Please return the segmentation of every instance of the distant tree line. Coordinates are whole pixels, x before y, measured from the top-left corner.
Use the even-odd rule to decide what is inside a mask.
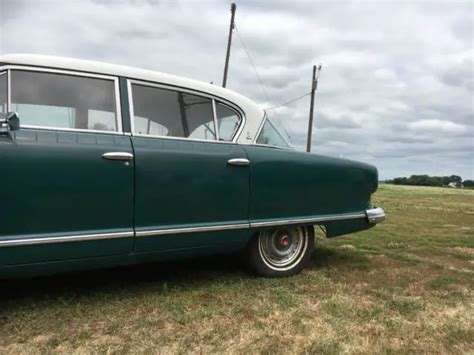
[[[464,187],[474,188],[474,180],[464,180],[463,183]]]
[[[418,175],[413,175],[409,177],[398,177],[391,180],[385,182],[398,185],[405,185],[428,186],[445,186],[454,185],[457,187],[474,187],[474,180],[465,180],[463,181],[461,177],[456,175],[446,176],[440,176]]]

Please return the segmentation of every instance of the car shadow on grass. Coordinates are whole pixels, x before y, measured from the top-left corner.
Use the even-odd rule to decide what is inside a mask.
[[[239,287],[244,283],[250,287],[255,283],[264,282],[265,278],[259,278],[247,271],[239,254],[216,256],[169,262],[152,263],[107,269],[40,277],[35,278],[0,281],[0,321],[2,314],[33,302],[37,308],[41,303],[46,307],[51,304],[51,300],[60,300],[65,303],[69,300],[90,299],[97,296],[104,297],[129,297],[138,296],[152,292],[160,292],[164,289],[178,290],[183,292],[202,289],[216,290],[220,288]],[[354,251],[320,247],[314,251],[308,269],[315,271],[331,268],[362,267],[368,264],[368,259]]]
[[[134,294],[139,294],[148,290],[154,290],[166,287],[188,289],[194,288],[214,282],[225,280],[248,278],[253,277],[244,272],[238,255],[224,255],[169,262],[151,263],[121,267],[30,278],[0,281],[0,315],[6,304],[12,306],[30,301],[37,301],[65,297],[74,297],[91,296],[95,294],[117,294],[121,293]]]
[[[32,292],[52,291],[66,289],[71,289],[94,288],[98,289],[127,284],[133,285],[150,282],[171,282],[175,283],[211,278],[239,273],[239,258],[235,255],[226,255],[165,262],[156,262],[87,271],[75,272],[30,278],[22,278],[0,281],[1,288],[10,292],[0,292],[0,301],[5,298],[12,298],[16,291],[20,292],[28,290]]]

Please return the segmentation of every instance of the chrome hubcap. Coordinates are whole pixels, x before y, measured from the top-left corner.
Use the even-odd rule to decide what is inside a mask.
[[[288,268],[299,261],[306,250],[307,242],[306,230],[302,227],[291,227],[293,228],[288,228],[273,230],[262,232],[259,236],[259,247],[260,253],[267,265],[275,269],[283,269]]]

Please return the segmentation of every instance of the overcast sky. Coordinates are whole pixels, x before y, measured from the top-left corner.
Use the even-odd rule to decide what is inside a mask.
[[[235,32],[231,56],[228,87],[254,100],[264,108],[272,107],[310,91],[312,65],[322,63],[323,68],[316,97],[313,152],[363,161],[376,165],[382,179],[415,174],[449,175],[455,174],[474,179],[474,107],[473,30],[474,2],[389,2],[237,1],[236,25],[238,33],[249,51],[265,88],[261,87],[239,38]],[[228,1],[35,1],[0,0],[0,53],[36,53],[102,61],[151,69],[221,84],[230,12]],[[310,99],[306,97],[288,106],[268,112],[270,116],[283,122],[297,149],[304,150]]]

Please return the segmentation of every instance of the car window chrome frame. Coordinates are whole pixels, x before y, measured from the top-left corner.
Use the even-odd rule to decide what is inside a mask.
[[[212,99],[212,105],[213,119],[215,131],[216,141],[220,141],[220,137],[217,120],[217,116],[216,113],[217,113],[216,108],[216,104],[215,99]]]
[[[35,72],[58,74],[82,77],[87,78],[92,78],[112,81],[114,85],[115,105],[117,125],[117,131],[108,131],[85,129],[67,128],[48,126],[25,125],[21,125],[20,128],[56,131],[86,133],[93,133],[117,135],[124,135],[122,124],[122,117],[120,96],[119,87],[119,78],[116,76],[82,72],[59,69],[18,65],[7,65],[0,67],[0,70],[7,69],[7,81],[8,85],[7,94],[7,110],[11,111],[11,71],[15,70]]]
[[[165,139],[172,140],[179,140],[199,142],[233,144],[237,144],[237,140],[242,131],[246,121],[244,113],[242,109],[233,103],[220,97],[204,92],[183,87],[166,84],[133,79],[128,77],[127,82],[127,89],[129,108],[131,135],[137,137],[144,137]],[[133,90],[132,86],[133,84],[180,92],[186,93],[211,99],[212,103],[213,116],[213,120],[216,133],[216,139],[212,140],[208,140],[195,138],[170,136],[143,134],[135,133],[133,94]],[[216,113],[215,102],[216,101],[229,107],[236,112],[239,117],[240,126],[235,132],[231,141],[220,141],[219,138]]]
[[[7,112],[10,112],[11,88],[10,75],[10,71],[7,65],[1,65],[0,68],[0,73],[4,73],[1,75],[6,75],[7,83],[7,99],[6,106]]]
[[[10,112],[9,103],[9,96],[10,92],[9,87],[10,89],[9,76],[9,70],[3,68],[5,67],[0,67],[0,76],[6,75],[5,76],[7,85],[6,100],[6,112]]]
[[[226,107],[231,110],[235,112],[239,119],[239,126],[234,130],[232,138],[232,141],[237,140],[240,135],[241,131],[243,130],[243,126],[242,121],[243,120],[242,115],[238,112],[231,106],[224,102],[218,99],[213,99],[214,106],[215,110],[215,116],[216,126],[218,130],[217,112],[216,105],[217,104],[219,104]],[[228,141],[223,141],[226,142],[230,142]]]
[[[286,147],[274,145],[264,144],[255,143],[251,143],[248,145],[259,147],[271,148],[276,149],[284,150],[295,151],[295,148],[291,147]]]
[[[0,102],[0,104],[5,103],[6,105],[5,110],[3,113],[4,116],[0,122],[0,133],[4,133],[10,131],[8,123],[6,119],[6,114],[11,111],[9,111],[9,106],[8,101],[9,101],[8,97],[9,93],[9,84],[8,82],[9,74],[8,70],[0,68],[0,78],[3,78],[5,75],[4,79],[6,80],[6,98],[5,102]]]

